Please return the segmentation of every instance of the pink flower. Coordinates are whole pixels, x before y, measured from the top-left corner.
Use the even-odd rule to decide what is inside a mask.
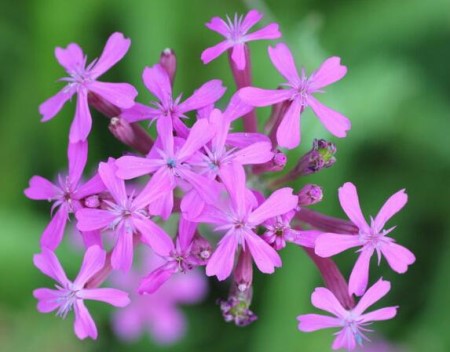
[[[77,211],[76,216],[78,222],[76,227],[81,231],[90,231],[108,229],[112,229],[117,235],[117,240],[112,253],[111,260],[111,264],[114,269],[120,269],[127,271],[131,267],[133,256],[133,235],[140,234],[142,240],[158,252],[164,252],[173,245],[169,236],[157,225],[150,219],[145,207],[160,197],[167,191],[160,179],[152,178],[143,191],[137,196],[127,194],[124,181],[115,175],[116,170],[112,160],[108,163],[100,163],[99,168],[99,174],[102,180],[114,201],[103,200],[108,205],[108,209],[94,209],[84,208]]]
[[[371,287],[367,291],[354,308],[349,310],[344,309],[340,303],[330,290],[323,288],[316,288],[311,297],[313,306],[333,314],[335,317],[316,314],[309,314],[297,316],[299,323],[298,327],[300,331],[309,332],[327,328],[342,328],[337,334],[332,346],[333,349],[345,348],[349,350],[353,350],[357,344],[362,344],[363,340],[369,340],[363,333],[372,331],[364,327],[375,321],[379,321],[392,319],[396,315],[398,307],[395,306],[383,308],[364,314],[365,310],[386,295],[390,289],[390,283],[381,279]]]
[[[209,29],[216,32],[225,37],[225,40],[214,46],[203,51],[201,58],[204,64],[209,63],[227,50],[232,48],[231,57],[239,70],[243,70],[246,66],[245,43],[250,41],[268,39],[276,39],[282,36],[276,23],[272,23],[248,35],[248,31],[258,22],[262,19],[263,15],[255,10],[250,10],[245,17],[242,16],[238,17],[236,13],[232,21],[227,15],[227,22],[218,17],[213,17],[210,22],[206,24]]]
[[[396,244],[394,239],[387,236],[395,227],[385,230],[384,227],[387,221],[395,214],[403,208],[407,201],[407,196],[404,190],[400,190],[389,198],[380,210],[375,219],[371,218],[371,226],[368,225],[362,214],[356,189],[354,185],[348,182],[343,185],[339,190],[339,197],[340,203],[343,209],[352,222],[359,228],[359,235],[347,234],[325,233],[318,237],[315,244],[315,251],[317,255],[324,257],[332,256],[353,247],[361,246],[359,257],[352,271],[349,282],[349,292],[360,296],[364,293],[368,283],[370,259],[375,251],[378,256],[378,264],[381,259],[381,254],[385,257],[390,267],[395,271],[399,273],[403,273],[407,271],[408,266],[415,262],[415,255],[403,246]]]
[[[231,273],[233,267],[236,249],[240,245],[244,251],[249,250],[254,261],[259,270],[264,273],[273,273],[275,267],[281,267],[281,260],[277,252],[259,236],[255,232],[255,228],[268,219],[281,214],[285,214],[297,206],[297,197],[293,195],[291,188],[283,188],[276,191],[259,205],[253,193],[246,188],[244,170],[236,165],[230,164],[223,168],[221,176],[230,196],[224,199],[219,195],[202,195],[206,201],[210,198],[207,205],[202,213],[194,221],[209,223],[216,225],[216,230],[225,230],[226,234],[221,240],[206,266],[206,275],[215,276],[220,280],[226,279]],[[214,191],[209,188],[205,193]]]
[[[180,137],[186,138],[188,133],[188,129],[184,124],[181,119],[186,117],[186,113],[203,108],[214,103],[221,98],[226,89],[220,80],[212,80],[207,82],[199,88],[187,99],[181,102],[181,95],[174,99],[173,96],[172,87],[168,73],[159,63],[151,67],[145,67],[143,74],[143,80],[146,87],[158,100],[153,107],[148,107],[142,104],[137,104],[130,108],[122,112],[121,117],[129,122],[133,122],[150,119],[157,120],[157,125],[159,134],[162,129],[175,129]],[[166,124],[166,127],[161,127],[162,124]]]
[[[252,87],[245,87],[240,90],[239,95],[244,102],[253,106],[267,106],[282,102],[288,103],[287,109],[277,131],[277,141],[280,146],[290,149],[294,148],[300,144],[300,116],[306,106],[310,106],[321,122],[332,134],[338,137],[345,137],[347,132],[351,126],[350,121],[344,116],[320,103],[313,95],[313,93],[321,93],[323,88],[339,80],[344,77],[347,71],[347,67],[340,65],[340,57],[331,57],[324,61],[317,71],[315,71],[308,79],[303,69],[300,77],[298,73],[293,57],[288,47],[283,42],[273,47],[269,47],[269,55],[273,64],[281,74],[289,81],[284,84],[288,89],[268,90]]]
[[[134,100],[137,95],[136,89],[128,83],[106,83],[97,81],[97,78],[103,74],[118,62],[126,53],[130,45],[130,40],[124,38],[123,34],[116,32],[109,37],[102,54],[99,59],[92,62],[86,67],[86,62],[87,58],[80,47],[76,44],[72,43],[66,48],[56,48],[55,55],[58,61],[66,70],[70,77],[60,79],[69,83],[68,85],[55,95],[40,105],[39,112],[43,117],[41,121],[44,122],[53,118],[60,110],[65,103],[76,93],[77,95],[77,102],[75,116],[70,129],[70,141],[73,143],[86,140],[90,132],[92,123],[88,103],[88,94],[91,93],[97,95],[108,102],[120,108],[129,108],[134,104]]]
[[[34,256],[34,265],[46,275],[57,281],[56,289],[39,288],[33,291],[33,295],[38,301],[37,310],[42,313],[47,313],[57,310],[57,315],[63,318],[73,309],[75,314],[74,329],[76,336],[80,339],[88,338],[97,339],[97,328],[91,316],[84,303],[86,299],[101,301],[112,305],[116,307],[123,307],[129,304],[130,301],[126,292],[111,288],[85,288],[86,284],[104,265],[106,257],[105,251],[96,246],[92,246],[87,249],[79,274],[73,282],[67,279],[66,275],[57,258],[53,252],[44,248],[40,254]]]
[[[127,341],[132,341],[138,339],[140,335],[146,332],[159,344],[171,344],[182,338],[186,330],[186,320],[179,306],[185,304],[194,304],[200,302],[205,296],[208,290],[206,278],[196,270],[192,270],[181,275],[172,276],[157,292],[147,295],[137,294],[137,288],[140,282],[140,273],[132,271],[124,275],[120,273],[112,279],[119,286],[131,291],[131,304],[124,309],[115,312],[113,318],[113,328],[120,338]],[[163,262],[147,250],[144,254],[144,272],[155,270]]]
[[[58,247],[63,237],[64,232],[70,213],[74,213],[83,206],[81,202],[86,197],[102,192],[105,188],[101,179],[97,174],[85,183],[81,182],[82,173],[86,164],[88,147],[86,141],[70,144],[68,148],[68,159],[69,167],[67,176],[58,175],[58,185],[52,183],[48,180],[40,176],[33,176],[29,182],[29,186],[24,192],[27,197],[34,200],[45,200],[53,202],[52,211],[57,208],[58,209],[44,231],[41,238],[41,245],[53,250]]]

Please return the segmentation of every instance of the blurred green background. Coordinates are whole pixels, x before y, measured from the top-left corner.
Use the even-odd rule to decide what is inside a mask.
[[[225,55],[204,67],[199,58],[202,50],[217,43],[221,39],[203,26],[211,17],[244,13],[251,7],[265,12],[264,22],[277,21],[299,64],[311,72],[328,56],[338,55],[349,69],[346,78],[329,88],[321,100],[351,118],[353,126],[347,139],[332,139],[309,111],[303,117],[303,144],[290,158],[308,150],[313,138],[329,138],[338,145],[337,164],[329,169],[300,181],[317,183],[324,187],[325,200],[314,208],[335,216],[344,217],[337,200],[337,188],[348,180],[357,185],[365,213],[375,215],[387,197],[403,187],[408,191],[409,204],[392,222],[398,225],[394,237],[417,255],[417,261],[404,276],[394,275],[384,262],[372,274],[372,281],[380,275],[394,283],[391,293],[382,301],[382,305],[401,305],[396,320],[374,325],[379,335],[407,351],[450,352],[450,223],[449,216],[450,142],[450,6],[448,0],[349,0],[345,1],[289,0],[246,1],[190,0],[70,1],[46,0],[2,1],[0,19],[0,103],[1,109],[0,148],[1,157],[0,260],[0,351],[199,351],[328,351],[332,339],[331,330],[303,335],[296,328],[296,315],[315,311],[308,301],[313,288],[321,284],[319,275],[301,250],[290,246],[282,252],[284,267],[268,278],[257,274],[253,309],[261,318],[249,328],[239,328],[223,322],[215,299],[227,295],[227,288],[211,280],[211,292],[205,304],[183,308],[189,319],[187,337],[173,346],[159,347],[144,336],[136,345],[123,345],[112,335],[108,321],[109,310],[99,306],[92,310],[101,333],[98,342],[78,341],[73,335],[71,321],[37,313],[31,291],[50,282],[32,266],[32,254],[38,252],[39,236],[49,218],[47,204],[27,200],[22,193],[32,175],[39,174],[52,179],[66,164],[67,131],[73,114],[73,106],[66,106],[57,118],[44,125],[39,122],[38,105],[57,91],[61,85],[54,82],[65,74],[52,55],[54,47],[78,42],[91,59],[98,56],[110,32],[121,31],[133,41],[127,56],[104,77],[104,81],[128,81],[140,89],[139,102],[147,102],[151,96],[142,88],[141,73],[144,65],[154,65],[164,47],[173,48],[179,57],[175,91],[187,94],[207,80],[218,77],[229,87],[227,98],[234,88]],[[90,138],[90,168],[109,155],[119,156],[123,148],[107,133],[107,120],[95,115],[94,130]],[[251,44],[256,86],[275,87],[282,80],[267,57],[267,41]],[[58,252],[72,272],[79,265],[81,254],[70,251],[67,244]],[[347,274],[355,257],[350,251],[337,259]],[[261,120],[269,111],[261,110]]]

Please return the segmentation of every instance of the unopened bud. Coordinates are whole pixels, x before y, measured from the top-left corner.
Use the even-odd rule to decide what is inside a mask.
[[[192,242],[191,253],[194,257],[194,258],[198,265],[206,265],[212,253],[212,249],[210,243],[203,237],[198,234],[197,233],[194,237]]]
[[[110,121],[109,128],[110,132],[120,141],[126,145],[135,149],[143,154],[147,154],[153,145],[153,141],[143,128],[137,124],[132,123],[132,124],[121,118],[117,117],[113,117]]]
[[[272,159],[269,161],[263,164],[254,166],[253,170],[255,174],[259,174],[265,172],[272,172],[279,171],[283,170],[287,162],[287,156],[282,152],[278,150],[276,150]]]
[[[121,110],[116,106],[107,101],[103,98],[95,93],[89,92],[88,97],[88,99],[89,105],[93,106],[99,112],[107,117],[111,118],[120,114]]]
[[[84,201],[84,205],[88,208],[97,208],[99,207],[101,203],[100,199],[98,195],[94,195],[87,197]]]
[[[307,184],[300,190],[298,194],[299,204],[301,206],[307,206],[315,204],[321,201],[323,197],[323,192],[321,187],[317,185],[311,184]]]
[[[174,81],[176,72],[177,65],[176,56],[173,50],[169,48],[165,48],[162,52],[160,56],[160,60],[159,63],[164,69],[167,73],[170,79],[172,86]]]

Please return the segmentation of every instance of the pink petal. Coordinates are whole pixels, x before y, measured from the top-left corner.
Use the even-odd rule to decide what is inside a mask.
[[[114,248],[112,252],[111,259],[111,265],[113,269],[117,270],[121,270],[125,272],[129,271],[132,265],[133,257],[133,232],[127,229],[122,226],[116,232],[118,237]]]
[[[237,69],[240,70],[244,70],[246,65],[245,44],[243,43],[238,43],[233,46],[231,57],[231,58],[236,65]]]
[[[127,83],[108,83],[96,81],[89,84],[89,91],[94,93],[103,98],[103,99],[120,108],[131,108],[135,104],[134,101],[138,93],[136,89],[131,85]]]
[[[183,217],[180,217],[179,224],[178,236],[177,239],[180,244],[181,249],[187,249],[191,244],[198,224],[187,220]]]
[[[141,157],[129,156],[123,156],[116,160],[115,164],[117,167],[116,175],[120,178],[126,180],[131,179],[145,175],[150,174],[154,172],[162,166],[161,160],[149,159]]]
[[[266,135],[259,133],[234,132],[236,133],[229,133],[227,137],[226,144],[229,145],[240,148],[244,148],[255,143],[263,142],[270,143],[270,139]]]
[[[329,233],[324,233],[318,237],[315,243],[315,252],[318,256],[326,258],[335,255],[344,251],[350,248],[358,246],[362,246],[361,242],[358,235],[348,235]]]
[[[376,217],[374,221],[375,226],[379,232],[384,228],[385,224],[389,219],[403,208],[407,202],[408,198],[407,194],[406,194],[404,188],[394,194],[388,199],[380,210]]]
[[[167,72],[158,64],[151,67],[145,67],[143,74],[143,80],[145,85],[150,92],[158,98],[158,100],[164,104],[170,102],[172,98],[172,88],[169,77]]]
[[[316,245],[316,241],[319,236],[323,234],[322,232],[315,230],[306,230],[302,231],[296,231],[297,233],[292,240],[292,242],[298,245],[309,248],[315,248]]]
[[[128,307],[124,309],[115,311],[113,317],[112,326],[114,331],[118,336],[120,338],[126,341],[136,341],[139,337],[142,331],[145,327],[142,320],[146,318],[140,316],[141,307],[137,307],[132,304]]]
[[[239,92],[236,92],[232,97],[224,112],[223,113],[223,118],[227,120],[229,122],[231,122],[245,115],[254,109],[253,108],[252,106],[245,103],[242,100],[239,96]]]
[[[218,182],[214,180],[205,177],[199,174],[193,172],[187,169],[180,170],[180,174],[197,192],[203,201],[209,204],[217,205],[218,201],[223,199],[224,190],[222,185]]]
[[[281,37],[281,34],[279,30],[279,25],[275,23],[272,23],[252,33],[245,35],[245,41],[264,40],[276,39]]]
[[[109,288],[99,288],[95,289],[84,289],[78,292],[78,296],[83,299],[95,300],[107,303],[116,307],[123,307],[127,306],[130,302],[130,300],[127,293],[123,291],[117,289]]]
[[[367,287],[369,276],[369,266],[371,257],[374,251],[373,249],[363,249],[360,254],[351,273],[349,281],[349,293],[359,296],[363,295]]]
[[[58,210],[54,215],[42,234],[40,242],[42,247],[45,247],[49,249],[54,250],[59,246],[63,237],[66,224],[68,220],[68,210],[66,205],[64,203]]]
[[[391,287],[390,282],[380,279],[376,283],[367,290],[353,310],[356,315],[362,315],[367,309],[378,301],[383,297],[390,291]]]
[[[400,273],[405,273],[407,270],[409,265],[413,264],[415,261],[415,256],[411,251],[404,247],[395,243],[387,243],[381,247],[381,251],[387,261],[389,265],[395,272]]]
[[[284,115],[276,133],[277,141],[280,146],[288,149],[292,149],[297,147],[300,143],[300,120],[302,109],[303,108],[299,99],[297,98],[292,101],[288,109]]]
[[[33,296],[38,300],[37,309],[40,313],[48,313],[53,311],[59,307],[60,303],[58,299],[59,297],[59,292],[56,290],[44,288],[40,288],[33,291]]]
[[[88,152],[88,145],[87,141],[83,141],[75,143],[69,143],[68,150],[69,172],[69,177],[72,185],[77,185],[83,173],[86,164]]]
[[[85,231],[81,232],[82,239],[85,246],[87,248],[91,246],[98,246],[102,249],[102,240],[100,231],[96,230],[97,231]]]
[[[226,90],[226,89],[222,84],[222,80],[210,80],[197,89],[193,94],[178,106],[178,110],[181,115],[190,111],[197,110],[204,107],[214,103],[222,97]]]
[[[96,194],[102,192],[106,189],[104,184],[97,172],[91,179],[90,179],[85,183],[79,187],[76,193],[76,195],[77,199],[81,199],[87,197],[87,196]]]
[[[307,103],[313,110],[316,115],[327,130],[335,136],[341,138],[345,137],[347,135],[347,131],[351,129],[351,123],[349,119],[343,115],[337,112],[322,104],[316,99],[310,95],[307,98]]]
[[[77,221],[77,228],[81,231],[85,231],[102,230],[108,228],[113,223],[117,216],[109,211],[101,209],[94,209],[85,208],[78,210],[75,214]]]
[[[202,52],[201,57],[203,64],[207,64],[215,59],[226,51],[233,46],[233,42],[227,40],[225,41],[219,42],[219,43],[212,47],[206,49]]]
[[[70,100],[76,91],[73,89],[68,89],[68,87],[65,87],[55,95],[51,97],[44,102],[39,106],[39,112],[42,116],[41,122],[45,122],[51,119],[58,114],[58,113],[62,108],[67,101]]]
[[[336,336],[335,340],[333,341],[332,348],[335,350],[343,348],[350,350],[352,350],[356,347],[356,343],[354,334],[350,328],[345,328],[339,332]]]
[[[209,141],[210,141],[213,136],[215,131],[207,120],[203,119],[197,121],[192,127],[189,134],[187,139],[182,147],[177,154],[177,161],[182,162],[189,158]]]
[[[182,337],[185,332],[186,328],[186,322],[184,317],[181,313],[176,307],[170,306],[166,306],[166,307],[159,309],[157,314],[155,318],[156,323],[149,326],[149,331],[152,337],[155,341],[161,345],[167,345],[172,344],[177,341]]]
[[[246,231],[244,236],[246,245],[247,246],[246,250],[249,249],[251,253],[253,259],[256,265],[261,272],[269,274],[273,273],[276,267],[281,267],[282,264],[281,259],[276,250],[272,247],[259,236],[251,231]]]
[[[167,191],[163,192],[161,196],[148,204],[148,211],[150,215],[160,216],[162,220],[167,221],[172,213],[174,204],[174,187]]]
[[[103,268],[106,258],[106,252],[98,246],[91,246],[86,250],[80,270],[73,284],[78,287],[84,287],[87,281]]]
[[[152,221],[148,219],[140,218],[134,218],[133,222],[141,234],[143,241],[149,245],[157,254],[164,257],[169,255],[174,249],[173,241],[169,235],[161,228]]]
[[[53,200],[56,196],[58,192],[58,187],[46,179],[40,176],[33,176],[29,182],[29,187],[24,190],[25,195],[30,199],[37,200],[45,200],[49,201]]]
[[[74,307],[75,318],[74,325],[74,329],[76,336],[80,339],[84,339],[88,337],[95,339],[97,338],[97,329],[95,323],[92,318],[89,312],[85,306],[82,300],[76,300]]]
[[[55,55],[60,65],[64,67],[68,73],[76,72],[83,69],[86,63],[86,58],[82,50],[77,43],[71,43],[65,48],[57,47],[55,50]]]
[[[246,200],[246,194],[248,191],[246,187],[246,176],[244,168],[240,164],[234,163],[230,163],[221,166],[219,170],[219,174],[222,182],[225,186],[227,190],[230,195],[233,207],[238,215],[242,215],[246,212],[248,207],[248,203]],[[210,203],[213,205],[215,203]]]
[[[292,188],[285,187],[274,192],[256,209],[250,214],[248,218],[248,222],[255,225],[260,224],[269,218],[284,214],[295,208],[297,206],[298,200],[297,196],[293,195],[292,192],[293,192]]]
[[[209,29],[218,33],[225,37],[227,37],[229,33],[229,29],[228,26],[224,20],[218,17],[213,17],[210,21],[204,25]]]
[[[99,165],[98,172],[104,184],[113,197],[117,204],[122,204],[127,199],[127,195],[124,181],[116,176],[117,169],[114,165],[107,163],[101,162]]]
[[[300,81],[300,79],[296,68],[294,59],[290,50],[287,45],[283,43],[279,43],[274,47],[269,47],[268,50],[270,58],[273,64],[283,77],[291,83],[295,85]]]
[[[206,267],[206,272],[207,276],[217,276],[218,280],[222,281],[229,277],[231,273],[234,263],[235,253],[238,245],[238,241],[232,230],[227,233],[222,239],[219,243],[218,246],[210,258]]]
[[[151,107],[139,103],[135,103],[131,108],[123,109],[119,116],[129,123],[137,122],[139,121],[153,119],[161,115],[161,111]]]
[[[91,130],[92,122],[91,115],[89,110],[87,97],[87,93],[85,89],[78,89],[77,102],[75,116],[70,128],[70,132],[69,137],[71,143],[75,143],[86,140]]]
[[[270,161],[273,157],[272,147],[271,143],[265,142],[258,142],[242,149],[233,154],[233,161],[241,164],[242,165],[248,165],[259,164],[264,163]]]
[[[174,269],[168,269],[163,266],[163,267],[158,268],[142,279],[138,288],[139,294],[151,294],[155,292],[168,280],[169,280],[174,273]]]
[[[182,219],[194,219],[201,215],[205,207],[205,203],[194,187],[192,190],[186,193],[182,199],[180,206],[181,211],[183,215]]]
[[[342,306],[333,293],[329,289],[322,287],[318,287],[320,288],[316,288],[311,296],[311,302],[313,306],[317,308],[328,312],[334,315],[339,318],[343,318],[347,313],[347,312]]]
[[[133,201],[133,205],[139,209],[141,209],[153,203],[162,199],[171,199],[173,203],[173,196],[172,192],[176,185],[173,179],[173,175],[168,172],[167,169],[160,169],[155,173],[147,184],[137,197]],[[169,212],[172,210],[171,208]]]
[[[211,205],[206,205],[201,213],[196,217],[190,218],[189,216],[188,219],[200,223],[206,223],[210,224],[221,225],[228,224],[229,222],[226,212]],[[185,213],[182,214],[185,216]],[[190,215],[190,213],[187,214]]]
[[[253,87],[245,87],[238,91],[239,96],[245,103],[250,105],[259,107],[272,105],[283,101],[290,100],[294,93],[290,90],[281,89],[273,90],[269,90]]]
[[[246,32],[263,18],[263,15],[258,11],[254,9],[251,9],[245,16],[240,26],[240,29],[242,33],[248,33]]]
[[[371,312],[363,315],[361,317],[363,323],[367,322],[378,321],[388,320],[393,318],[396,316],[398,307],[386,307]]]
[[[42,248],[42,254],[37,254],[33,256],[33,262],[36,267],[43,273],[48,276],[52,278],[63,286],[65,286],[68,280],[64,271],[58,259],[54,253],[50,250],[46,248]]]
[[[94,66],[91,70],[91,74],[94,79],[98,77],[107,71],[119,61],[122,59],[127,52],[131,44],[130,39],[125,38],[123,34],[118,32],[115,32],[109,37],[107,42],[100,57]]]
[[[299,321],[298,327],[299,331],[308,332],[316,331],[322,329],[336,327],[340,327],[341,323],[340,319],[333,317],[316,314],[304,314],[306,315],[301,315],[297,317],[298,323]]]
[[[321,65],[311,76],[309,80],[310,83],[309,86],[310,91],[316,91],[337,81],[341,79],[345,76],[347,72],[347,67],[340,64],[341,59],[338,57],[332,57],[325,60]]]
[[[215,131],[214,136],[211,141],[211,150],[217,154],[221,154],[224,150],[227,136],[230,129],[230,121],[217,109],[213,109],[209,116],[209,120]]]
[[[351,221],[361,230],[366,233],[369,233],[370,229],[367,223],[362,214],[357,192],[356,187],[352,183],[348,182],[339,188],[339,200],[342,208]]]

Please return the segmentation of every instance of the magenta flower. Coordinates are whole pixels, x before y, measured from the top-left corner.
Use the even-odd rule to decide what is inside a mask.
[[[179,225],[178,235],[173,245],[164,252],[155,252],[162,257],[165,263],[155,269],[142,280],[137,291],[141,294],[151,294],[155,292],[168,280],[176,273],[185,273],[200,265],[205,265],[211,254],[211,249],[208,242],[200,236],[195,236],[197,224],[188,221],[181,217]]]
[[[371,226],[368,225],[362,214],[356,188],[352,183],[346,182],[339,190],[339,197],[340,203],[344,211],[353,223],[359,228],[359,235],[349,234],[324,233],[317,238],[315,250],[316,254],[323,257],[327,257],[332,256],[353,247],[361,246],[359,257],[352,271],[349,282],[349,292],[360,296],[364,293],[368,283],[370,259],[375,251],[378,256],[378,264],[381,259],[381,254],[385,257],[390,267],[398,273],[405,273],[407,269],[415,260],[414,254],[406,248],[400,245],[396,244],[394,239],[387,236],[395,227],[385,230],[384,227],[387,221],[394,215],[403,208],[407,201],[407,196],[403,189],[390,197],[385,203],[374,220],[371,217]]]
[[[227,15],[227,22],[218,17],[213,17],[209,23],[206,23],[206,27],[216,32],[225,37],[225,40],[214,46],[203,51],[201,58],[204,64],[209,63],[227,50],[232,48],[231,57],[239,70],[243,70],[246,65],[245,43],[250,41],[268,39],[276,39],[281,37],[278,24],[272,23],[252,33],[248,34],[249,30],[262,19],[263,15],[255,10],[250,10],[245,17],[242,16],[238,17],[236,13],[232,21]]]
[[[55,254],[51,251],[45,248],[42,249],[42,253],[34,256],[34,264],[41,272],[57,281],[56,289],[39,288],[33,291],[33,295],[38,301],[37,308],[40,313],[47,313],[57,310],[57,315],[63,318],[73,309],[75,314],[74,329],[76,336],[80,339],[88,338],[97,339],[97,329],[95,323],[92,318],[84,303],[85,299],[100,301],[110,304],[116,307],[123,307],[129,304],[130,301],[126,292],[111,288],[87,288],[86,283],[99,271],[103,268],[106,257],[106,252],[97,246],[91,246],[86,251],[79,274],[73,282],[68,279]]]
[[[113,318],[113,328],[120,338],[126,341],[133,341],[138,339],[141,334],[148,332],[155,342],[162,345],[174,343],[183,337],[187,323],[179,305],[198,303],[204,298],[208,290],[206,278],[197,271],[193,270],[180,275],[173,276],[157,292],[147,295],[137,294],[137,288],[140,282],[141,273],[130,271],[126,276],[122,274],[113,277],[113,281],[120,287],[131,291],[131,303],[124,309],[115,312]],[[163,265],[163,261],[147,251],[144,258],[145,267],[143,268],[146,272],[155,270],[159,265]]]
[[[186,117],[186,113],[203,108],[214,103],[221,98],[226,89],[220,80],[212,80],[207,82],[195,91],[192,96],[181,102],[181,95],[174,99],[172,95],[172,87],[169,75],[159,63],[151,67],[145,67],[143,74],[143,80],[146,87],[159,101],[154,103],[155,107],[148,107],[142,104],[137,104],[131,108],[122,112],[121,116],[129,122],[133,122],[150,119],[152,120],[156,119],[159,133],[161,129],[160,124],[167,124],[171,128],[167,127],[164,129],[175,129],[180,137],[186,138],[188,133],[188,129],[184,124],[181,119]]]
[[[209,198],[203,212],[194,221],[209,223],[216,225],[215,230],[226,230],[226,234],[220,241],[217,248],[210,258],[206,267],[206,275],[215,276],[220,280],[226,279],[231,273],[234,262],[235,253],[239,245],[245,251],[249,250],[254,261],[259,270],[264,273],[273,273],[275,267],[281,267],[281,260],[277,252],[259,236],[255,232],[255,228],[268,219],[281,214],[285,214],[297,206],[297,197],[292,194],[292,189],[286,187],[276,191],[259,205],[253,193],[246,188],[245,174],[242,168],[235,165],[230,164],[222,170],[222,179],[230,195],[227,199],[210,194],[204,197],[205,201]],[[205,193],[214,191],[209,188]]]
[[[131,267],[133,256],[133,238],[135,234],[140,234],[142,241],[146,243],[157,252],[164,252],[168,248],[172,246],[172,240],[164,231],[149,218],[146,207],[163,195],[166,190],[163,182],[156,178],[152,178],[143,191],[137,196],[127,194],[124,181],[115,175],[116,171],[113,159],[108,163],[100,163],[99,168],[99,174],[102,180],[113,199],[113,201],[103,200],[108,205],[108,209],[97,209],[83,208],[76,212],[77,224],[77,228],[81,231],[89,231],[109,229],[113,230],[117,236],[117,240],[112,253],[111,260],[111,264],[114,269],[120,269],[127,271]]]
[[[41,240],[41,246],[46,247],[53,250],[57,248],[63,237],[64,232],[70,213],[74,213],[79,209],[83,207],[82,200],[89,196],[102,192],[105,188],[100,178],[97,174],[85,183],[81,182],[82,173],[86,164],[88,147],[86,141],[68,145],[68,159],[69,167],[67,176],[59,175],[57,185],[40,176],[33,176],[29,182],[29,186],[24,192],[27,197],[34,200],[45,200],[53,202],[52,208],[52,212],[57,209],[42,235]]]
[[[136,89],[128,83],[106,83],[97,81],[97,78],[103,74],[123,58],[128,50],[131,43],[129,39],[125,39],[122,33],[115,32],[110,36],[99,59],[92,62],[86,67],[87,58],[80,47],[74,43],[69,44],[66,48],[56,48],[55,55],[58,61],[66,70],[70,77],[60,79],[69,83],[58,93],[41,104],[39,108],[39,112],[43,117],[41,121],[45,122],[53,118],[61,109],[64,104],[76,93],[77,95],[77,101],[75,117],[72,123],[69,136],[71,143],[86,140],[90,132],[92,123],[91,116],[88,105],[88,94],[91,93],[97,95],[106,101],[120,108],[129,108],[134,104],[134,100],[137,95]]]
[[[381,279],[371,287],[367,291],[354,308],[349,310],[344,309],[332,292],[326,288],[316,288],[311,297],[312,305],[336,316],[334,317],[316,314],[309,314],[297,316],[299,323],[298,327],[300,331],[309,332],[327,328],[342,328],[337,334],[331,348],[336,350],[342,348],[353,350],[357,344],[361,345],[364,340],[369,340],[363,333],[372,331],[365,327],[373,322],[392,319],[396,315],[398,307],[394,306],[379,309],[369,313],[363,314],[368,308],[387,294],[390,290],[390,283]]]
[[[288,103],[287,109],[277,131],[277,141],[280,146],[290,149],[297,147],[300,142],[300,116],[306,106],[310,106],[321,122],[329,132],[338,137],[345,137],[347,132],[351,127],[351,123],[346,117],[322,104],[314,97],[312,93],[321,93],[323,88],[343,78],[347,72],[347,68],[341,65],[339,56],[326,59],[319,68],[308,79],[303,69],[300,77],[298,73],[292,54],[286,44],[281,43],[269,48],[269,56],[275,67],[288,82],[284,84],[288,89],[268,90],[252,87],[241,88],[239,95],[244,102],[253,106],[267,106],[282,102]]]

